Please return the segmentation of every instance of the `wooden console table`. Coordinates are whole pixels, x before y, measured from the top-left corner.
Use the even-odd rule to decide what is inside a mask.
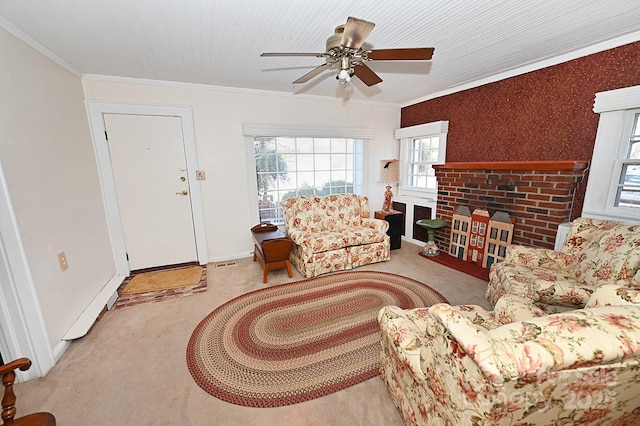
[[[289,256],[293,243],[285,236],[283,232],[273,225],[267,227],[263,224],[255,225],[251,230],[255,245],[254,246],[253,261],[259,260],[263,267],[263,283],[267,283],[269,271],[279,269],[286,268],[288,272],[289,277],[293,278]]]

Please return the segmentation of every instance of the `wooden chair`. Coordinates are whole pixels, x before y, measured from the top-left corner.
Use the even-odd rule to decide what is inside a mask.
[[[55,418],[51,413],[43,412],[36,413],[15,419],[16,409],[15,405],[16,401],[16,396],[13,391],[13,384],[15,380],[15,369],[19,369],[26,372],[31,366],[31,361],[27,358],[20,358],[0,366],[0,374],[4,388],[4,394],[2,400],[2,412],[1,416],[3,421],[3,425],[24,426],[55,426],[56,422]]]

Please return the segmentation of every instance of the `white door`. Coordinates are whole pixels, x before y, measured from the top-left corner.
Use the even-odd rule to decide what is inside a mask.
[[[104,118],[121,221],[130,269],[134,270],[197,261],[197,256],[185,156],[181,117],[166,116],[105,114]]]

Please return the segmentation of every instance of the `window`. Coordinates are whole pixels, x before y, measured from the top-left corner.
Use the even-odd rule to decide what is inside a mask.
[[[582,214],[584,216],[615,220],[628,220],[634,222],[640,221],[640,86],[635,86],[597,93],[594,105],[594,111],[600,114],[600,118],[589,173]]]
[[[626,134],[628,137],[624,142],[618,159],[620,170],[619,178],[616,185],[616,194],[614,202],[614,207],[623,207],[636,209],[640,209],[640,110],[632,110],[627,113],[627,125],[624,127],[631,127],[631,132]]]
[[[406,162],[407,174],[407,186],[413,188],[420,188],[437,189],[437,184],[435,175],[435,171],[431,166],[433,163],[438,161],[439,141],[439,136],[430,137],[412,138],[410,144],[410,151]]]
[[[433,164],[444,164],[446,155],[446,136],[448,129],[448,121],[441,121],[398,129],[395,133],[395,137],[400,140],[401,172],[401,183],[398,195],[407,195],[422,196],[426,194],[435,195],[437,191],[437,181]]]
[[[261,223],[266,222],[277,224],[284,224],[280,202],[288,198],[304,195],[326,195],[342,193],[361,193],[362,159],[362,140],[339,138],[280,137],[253,137],[253,143],[255,158],[259,219]]]

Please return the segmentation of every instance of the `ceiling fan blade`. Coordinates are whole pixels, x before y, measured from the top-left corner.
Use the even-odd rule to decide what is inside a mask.
[[[326,63],[319,66],[314,69],[293,82],[293,84],[304,83],[308,81],[322,72],[326,69],[330,68],[333,64],[330,64]]]
[[[317,57],[321,58],[326,56],[326,53],[304,53],[286,52],[278,53],[270,52],[267,52],[260,54],[260,57],[298,57],[302,56],[307,57]]]
[[[348,48],[359,49],[363,44],[375,25],[374,23],[352,17],[348,17],[348,18],[342,37],[341,45]]]
[[[434,48],[402,48],[398,49],[379,49],[368,52],[367,60],[428,60],[432,58],[434,50]]]
[[[368,86],[372,86],[383,81],[373,70],[366,65],[362,63],[354,66],[354,72],[357,77],[361,80]]]

